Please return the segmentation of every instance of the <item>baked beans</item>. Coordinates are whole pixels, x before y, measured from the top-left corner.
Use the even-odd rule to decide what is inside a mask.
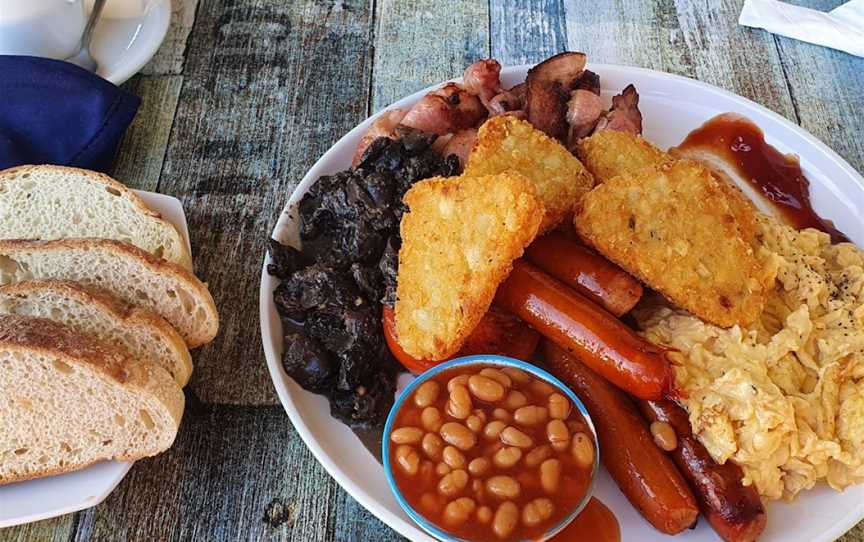
[[[452,446],[448,446],[444,448],[442,455],[444,462],[452,468],[463,468],[466,464],[465,456],[456,448]]]
[[[419,386],[396,414],[392,431],[389,435],[391,462],[396,483],[408,503],[431,522],[458,537],[469,540],[511,540],[539,538],[580,503],[588,489],[596,452],[588,424],[564,393],[549,383],[517,368],[469,365],[442,372]]]
[[[435,406],[429,406],[424,409],[421,414],[421,424],[426,431],[433,432],[438,432],[443,424],[443,420],[440,412]]]
[[[656,421],[650,424],[650,431],[656,444],[665,451],[669,452],[674,450],[678,447],[677,436],[671,425],[665,422]]]
[[[429,432],[423,436],[421,443],[421,447],[428,458],[437,461],[441,459],[444,446],[443,440],[435,433]]]

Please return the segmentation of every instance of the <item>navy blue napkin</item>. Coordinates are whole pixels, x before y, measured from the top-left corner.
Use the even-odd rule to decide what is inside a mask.
[[[67,62],[36,57],[0,55],[0,169],[25,164],[47,164],[64,165],[104,171],[110,167],[120,140],[138,109],[140,98],[130,94],[98,76]]]

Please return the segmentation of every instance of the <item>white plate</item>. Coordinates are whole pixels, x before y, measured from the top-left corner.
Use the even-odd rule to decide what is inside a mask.
[[[122,84],[141,69],[155,54],[164,39],[170,24],[171,14],[171,0],[157,0],[142,17],[115,19],[102,17],[95,28],[91,48],[92,54],[99,64],[98,75],[117,85]]]
[[[39,479],[0,486],[0,528],[23,524],[46,519],[92,507],[102,502],[123,479],[132,466],[132,462],[106,461],[76,472]],[[148,206],[161,214],[164,219],[176,226],[189,247],[188,227],[181,202],[176,198],[161,194],[135,190]]]
[[[802,167],[810,181],[813,204],[819,214],[833,220],[836,226],[860,246],[864,246],[864,178],[825,145],[799,127],[754,102],[698,81],[649,70],[611,65],[594,64],[588,67],[601,75],[603,94],[606,100],[632,82],[639,91],[646,138],[665,148],[679,143],[688,132],[716,114],[729,111],[741,113],[754,121],[765,131],[767,140],[781,151],[800,155]],[[281,326],[271,297],[277,281],[266,273],[266,260],[262,275],[260,298],[262,335],[268,366],[278,394],[294,426],[314,455],[339,484],[361,504],[388,525],[411,540],[431,541],[399,508],[386,483],[383,469],[347,427],[330,417],[327,400],[300,389],[281,369],[282,338]],[[830,542],[864,518],[864,485],[853,487],[840,494],[822,485],[803,494],[792,504],[777,502],[769,504],[768,528],[761,540],[768,542]],[[296,240],[298,225],[289,211],[317,178],[349,167],[353,153],[362,135],[373,119],[369,118],[336,143],[309,171],[292,195],[275,228],[274,237],[284,242]],[[670,540],[655,530],[637,514],[603,470],[595,494],[614,511],[621,525],[623,541],[647,542]],[[684,542],[714,541],[718,538],[703,519],[695,530],[683,533],[674,539]],[[524,81],[528,66],[504,68],[502,78],[505,87]],[[394,103],[392,107],[409,107],[434,86]]]

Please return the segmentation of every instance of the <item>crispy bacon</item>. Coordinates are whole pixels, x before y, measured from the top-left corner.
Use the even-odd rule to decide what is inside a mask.
[[[406,114],[406,111],[402,109],[394,109],[383,113],[372,124],[362,138],[354,154],[352,161],[352,167],[356,167],[360,162],[365,151],[370,144],[376,139],[380,137],[387,137],[391,139],[396,139],[395,129]]]
[[[491,59],[481,59],[469,66],[465,71],[463,75],[464,87],[467,91],[478,96],[483,104],[488,110],[491,100],[503,91],[500,81],[500,75],[501,65],[497,60]]]
[[[468,128],[455,133],[440,137],[433,145],[433,149],[437,151],[443,156],[456,155],[459,159],[464,168],[469,155],[476,141],[478,132],[476,128]]]
[[[550,136],[563,141],[567,136],[568,128],[566,120],[567,104],[571,92],[582,75],[587,59],[586,54],[569,52],[556,55],[546,60],[529,70],[527,78],[527,94],[525,111],[528,121],[536,127]]]
[[[639,100],[639,96],[634,86],[630,84],[623,90],[621,94],[617,95],[612,98],[612,107],[599,121],[594,131],[594,133],[605,130],[612,130],[630,133],[639,136],[642,132],[642,116],[638,106]]]
[[[572,92],[567,107],[566,119],[569,126],[568,139],[567,138],[568,146],[572,151],[577,140],[591,134],[604,112],[602,101],[599,95],[589,90],[577,89]]]
[[[488,106],[491,117],[506,114],[515,114],[523,111],[525,103],[526,93],[527,87],[526,83],[521,83],[508,90],[502,92],[495,96],[490,102]]]
[[[574,88],[577,90],[587,90],[599,96],[601,91],[599,75],[589,70],[585,70]]]
[[[449,83],[443,87],[426,95],[412,107],[402,120],[402,125],[422,131],[443,135],[474,126],[487,116],[487,111],[478,97],[455,83]]]

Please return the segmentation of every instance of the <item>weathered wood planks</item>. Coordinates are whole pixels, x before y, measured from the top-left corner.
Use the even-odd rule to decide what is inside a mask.
[[[564,5],[562,0],[504,0],[490,2],[490,26],[492,49],[490,54],[505,66],[539,62],[555,54],[568,49]]]
[[[860,172],[864,172],[864,118],[860,107],[864,100],[864,59],[840,52],[778,36],[775,40],[793,104],[801,126],[820,139],[844,158]],[[826,2],[815,3],[817,8]]]
[[[754,100],[794,120],[794,113],[774,43],[770,36],[736,25],[741,4],[741,0],[724,0],[716,2],[696,2],[689,0],[679,0],[675,2],[647,2],[628,0],[612,2],[586,3],[568,0],[565,5],[568,44],[570,49],[588,52],[590,61],[645,67],[695,78],[721,87]]]
[[[476,60],[489,56],[489,6],[485,0],[455,0],[444,2],[433,0],[378,0],[376,5],[374,68],[372,74],[372,89],[371,112],[375,112],[400,98],[441,81],[461,76],[466,66]]]
[[[118,151],[118,159],[112,172],[112,176],[134,188],[153,191],[157,188],[174,120],[182,82],[182,76],[172,75],[152,76],[138,75],[124,85],[124,89],[141,97],[142,101],[138,113],[123,138]]]
[[[190,32],[194,23],[199,0],[172,0],[172,6],[171,23],[163,44],[154,56],[142,70],[142,73],[150,75],[177,74],[182,73],[186,44]]]
[[[324,471],[299,438],[281,407],[205,406],[193,403],[187,411],[184,426],[174,446],[168,453],[138,463],[104,504],[80,514],[75,540],[279,540],[300,542],[331,540],[386,541],[399,539],[349,498]]]
[[[77,515],[73,514],[16,527],[4,529],[0,529],[0,542],[27,542],[31,541],[40,542],[66,542],[72,539],[75,533]]]
[[[795,122],[796,118],[772,36],[767,33],[738,25],[737,20],[744,0],[724,0],[713,2],[696,2],[684,0],[676,0],[676,12],[684,42],[690,51],[689,56],[692,61],[692,77],[728,90],[755,101]]]
[[[208,282],[222,315],[220,334],[213,343],[197,350],[191,387],[207,403],[273,404],[277,401],[263,359],[258,326],[258,298],[259,274],[267,239],[289,195],[311,165],[337,139],[366,116],[371,60],[371,13],[367,2],[359,0],[326,3],[307,1],[289,3],[263,0],[243,4],[217,1],[201,3],[187,48],[183,87],[158,190],[180,197],[187,212],[197,272]]]

